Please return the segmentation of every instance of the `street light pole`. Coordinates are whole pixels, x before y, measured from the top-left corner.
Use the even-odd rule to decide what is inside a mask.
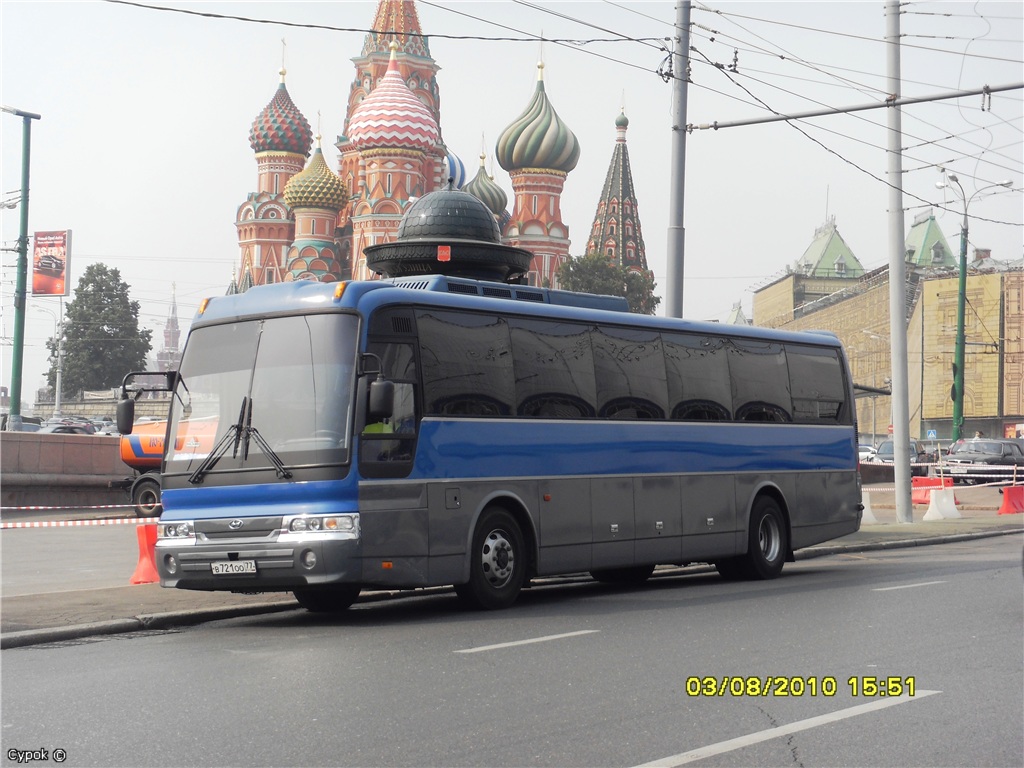
[[[957,326],[955,340],[953,371],[953,389],[951,394],[953,402],[952,427],[952,441],[958,441],[962,438],[964,395],[965,335],[965,319],[968,229],[967,204],[965,197],[964,211],[960,235],[959,271],[957,305]],[[963,190],[955,176],[949,177],[955,181],[963,194]]]
[[[21,431],[22,425],[21,402],[22,380],[22,371],[24,352],[24,336],[26,301],[28,228],[29,180],[31,133],[31,119],[41,119],[40,115],[2,106],[0,110],[19,116],[23,118],[23,140],[22,157],[20,229],[17,249],[16,282],[14,297],[14,307],[15,311],[11,373],[10,403],[7,427],[8,431]]]
[[[983,191],[997,186],[1008,187],[1012,186],[1012,181],[1008,180],[982,187],[968,197],[955,174],[949,174],[945,177],[956,186],[963,201],[963,215],[960,236],[959,271],[957,305],[957,323],[955,341],[953,372],[954,379],[951,394],[953,405],[952,422],[952,438],[954,442],[962,438],[964,414],[965,349],[966,345],[965,330],[968,230],[968,205]],[[949,182],[936,182],[936,187],[941,189],[949,187]]]

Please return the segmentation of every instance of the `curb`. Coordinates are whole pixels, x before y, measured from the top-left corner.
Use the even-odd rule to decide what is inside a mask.
[[[895,549],[950,543],[1006,535],[1018,534],[1023,531],[1019,530],[1001,530],[942,535],[912,539],[901,539],[889,541],[817,547],[812,547],[797,551],[794,555],[794,559],[798,561],[847,552],[858,552],[878,550]]]
[[[252,605],[144,614],[131,618],[60,627],[19,631],[0,634],[0,649],[17,648],[80,639],[87,637],[127,633],[144,630],[164,630],[201,624],[209,621],[300,610],[294,599]],[[811,547],[797,551],[793,556],[796,561],[812,559],[836,554],[927,546],[1022,533],[1021,529],[988,531],[856,544]],[[667,567],[654,575],[664,576],[715,571],[714,567],[709,565]],[[380,602],[409,594],[408,590],[367,592],[360,597],[360,602]],[[570,576],[547,578],[534,581],[534,587],[590,581],[589,577]],[[437,594],[450,591],[451,587],[430,587],[416,591],[417,594]]]

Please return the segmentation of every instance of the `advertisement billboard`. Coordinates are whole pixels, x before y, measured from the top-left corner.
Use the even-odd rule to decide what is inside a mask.
[[[68,296],[68,287],[66,278],[68,274],[71,249],[71,230],[38,232],[34,233],[34,243],[32,267],[32,296]]]

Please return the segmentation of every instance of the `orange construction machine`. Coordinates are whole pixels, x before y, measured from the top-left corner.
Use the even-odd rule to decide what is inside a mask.
[[[161,481],[160,470],[164,455],[167,421],[155,421],[135,424],[132,434],[120,436],[120,456],[122,461],[138,473],[134,477],[124,481],[124,486],[129,492],[137,517],[147,517],[159,515],[160,509]],[[187,445],[191,452],[205,454],[211,449],[217,426],[216,420],[201,420],[183,424],[175,443],[175,451],[182,451]]]

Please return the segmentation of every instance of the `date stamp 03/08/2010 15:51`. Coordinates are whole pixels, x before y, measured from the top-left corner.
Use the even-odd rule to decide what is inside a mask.
[[[778,696],[785,697],[818,696],[831,697],[836,695],[842,687],[835,676],[726,676],[722,677],[708,676],[691,676],[686,678],[686,694],[692,697],[767,697]],[[877,698],[882,697],[916,696],[916,679],[912,676],[851,676],[844,683],[853,697]]]

